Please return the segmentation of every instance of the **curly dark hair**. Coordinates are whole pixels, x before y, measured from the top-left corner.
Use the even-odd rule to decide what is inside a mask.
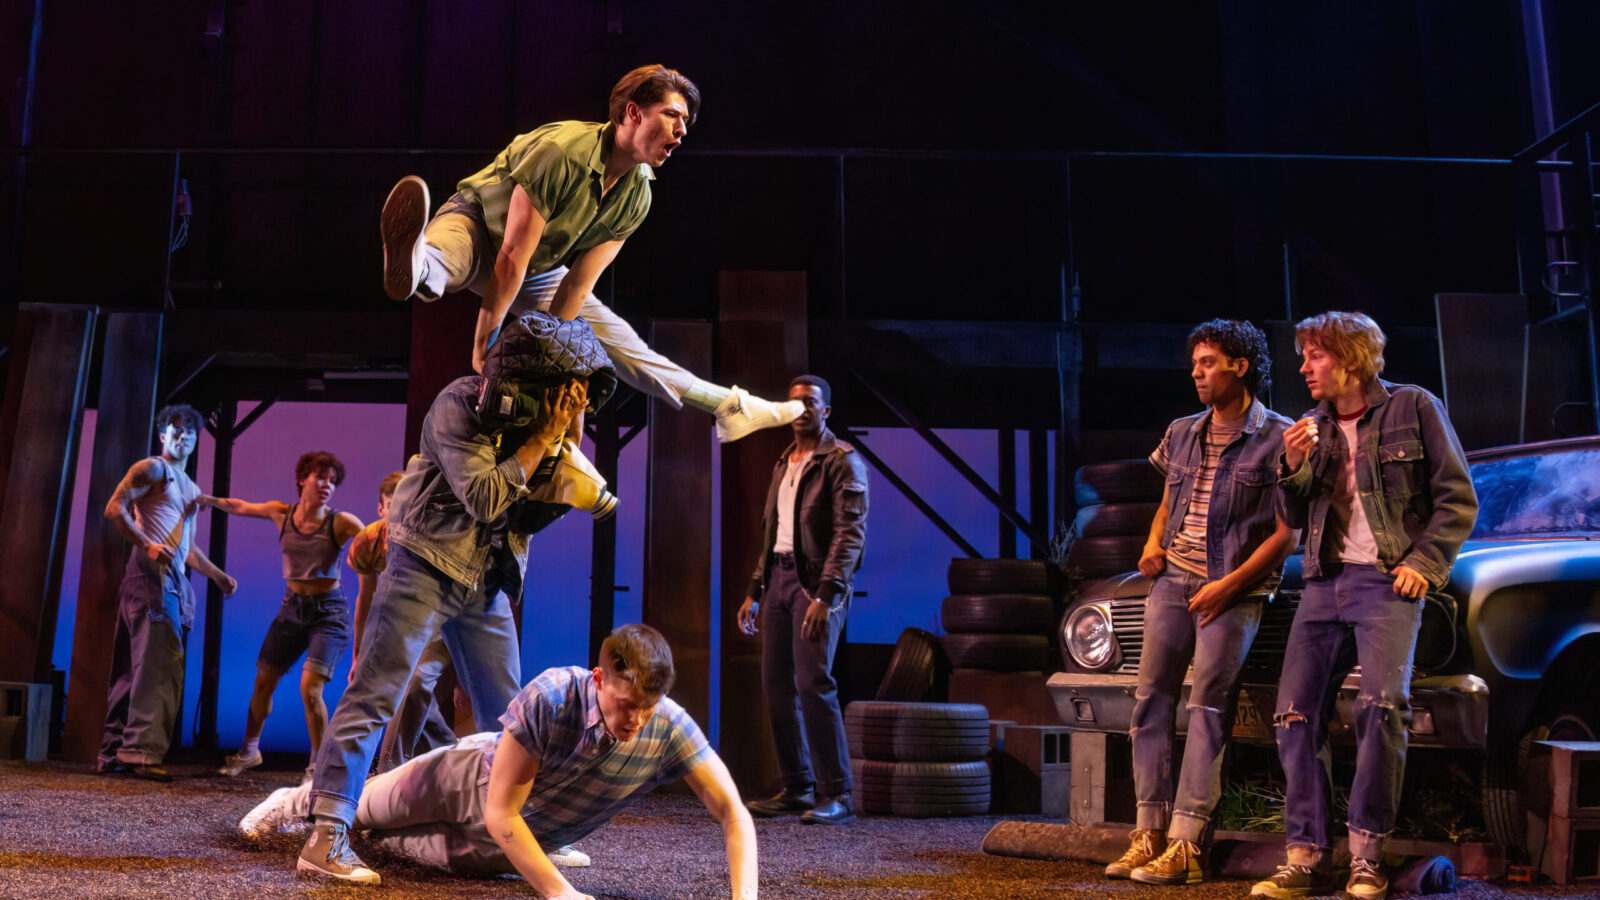
[[[182,429],[193,430],[198,434],[204,429],[203,416],[191,406],[184,404],[176,404],[164,407],[157,413],[154,422],[157,431],[161,432],[169,425],[176,425]]]
[[[296,492],[301,491],[301,486],[306,479],[325,469],[332,473],[332,480],[335,485],[341,484],[346,474],[345,465],[332,453],[324,451],[311,451],[302,455],[297,462],[295,472]]]
[[[1189,334],[1187,347],[1190,354],[1199,343],[1211,343],[1232,359],[1245,358],[1250,364],[1241,380],[1253,396],[1258,396],[1271,386],[1271,361],[1267,338],[1262,331],[1249,322],[1235,320],[1213,319],[1198,326]]]

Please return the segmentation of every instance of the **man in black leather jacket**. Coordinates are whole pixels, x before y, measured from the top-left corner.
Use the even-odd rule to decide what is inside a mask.
[[[848,610],[853,576],[859,567],[864,543],[868,498],[866,465],[851,445],[835,438],[825,424],[830,411],[831,389],[825,379],[803,374],[792,381],[788,399],[802,402],[806,411],[791,424],[796,438],[776,463],[765,506],[763,549],[756,565],[747,597],[738,612],[738,625],[746,634],[763,634],[762,675],[784,788],[778,795],[746,804],[754,814],[767,817],[799,812],[806,824],[844,824],[854,819],[850,763],[831,665]]]

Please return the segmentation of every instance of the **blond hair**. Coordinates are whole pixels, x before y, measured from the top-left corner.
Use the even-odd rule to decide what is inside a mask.
[[[1372,318],[1361,312],[1330,311],[1303,320],[1297,324],[1295,335],[1295,351],[1302,354],[1306,345],[1313,344],[1332,355],[1342,364],[1354,367],[1357,377],[1363,381],[1374,380],[1386,365],[1383,355],[1387,340],[1382,330]]]

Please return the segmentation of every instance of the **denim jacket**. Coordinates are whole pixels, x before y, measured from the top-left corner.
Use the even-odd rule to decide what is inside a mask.
[[[1400,564],[1415,570],[1435,589],[1443,587],[1459,549],[1474,525],[1478,504],[1462,448],[1439,399],[1422,388],[1374,379],[1367,387],[1368,412],[1357,422],[1356,476],[1360,499],[1377,547],[1380,570],[1387,573]],[[1334,488],[1347,448],[1331,402],[1323,401],[1311,413],[1318,422],[1320,439],[1298,471],[1290,473],[1280,452],[1279,464],[1286,519],[1293,526],[1306,528],[1304,570],[1307,577],[1321,576],[1324,540]]]
[[[1206,526],[1207,578],[1217,580],[1238,568],[1275,532],[1278,503],[1274,468],[1282,450],[1282,434],[1293,423],[1253,398],[1242,429],[1222,452],[1214,477]],[[1202,469],[1206,428],[1213,411],[1209,409],[1170,424],[1160,447],[1150,460],[1166,477],[1167,526],[1161,538],[1162,549],[1169,549],[1180,530]],[[1277,572],[1267,577],[1275,581]]]
[[[495,537],[503,537],[503,545],[513,553],[519,573],[526,570],[528,533],[539,528],[523,524],[528,490],[520,463],[513,455],[499,461],[491,437],[483,429],[476,411],[481,376],[458,377],[437,396],[422,424],[419,453],[412,457],[392,501],[389,516],[390,538],[459,583],[472,588],[480,584],[490,564]]]

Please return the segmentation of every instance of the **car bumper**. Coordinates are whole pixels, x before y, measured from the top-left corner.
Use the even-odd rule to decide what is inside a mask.
[[[1459,749],[1485,749],[1487,742],[1489,691],[1487,684],[1475,675],[1431,676],[1413,680],[1410,699],[1412,713],[1408,739],[1411,746]],[[1049,678],[1048,688],[1064,725],[1081,732],[1127,733],[1131,721],[1138,679],[1132,675],[1057,673]],[[1277,686],[1245,684],[1241,689],[1233,730],[1233,739],[1255,743],[1274,743],[1273,723]],[[1336,744],[1354,744],[1356,698],[1360,691],[1360,674],[1356,671],[1346,678],[1337,695],[1335,721],[1329,722],[1329,738]],[[1176,715],[1177,734],[1185,734],[1190,680],[1186,677]]]

